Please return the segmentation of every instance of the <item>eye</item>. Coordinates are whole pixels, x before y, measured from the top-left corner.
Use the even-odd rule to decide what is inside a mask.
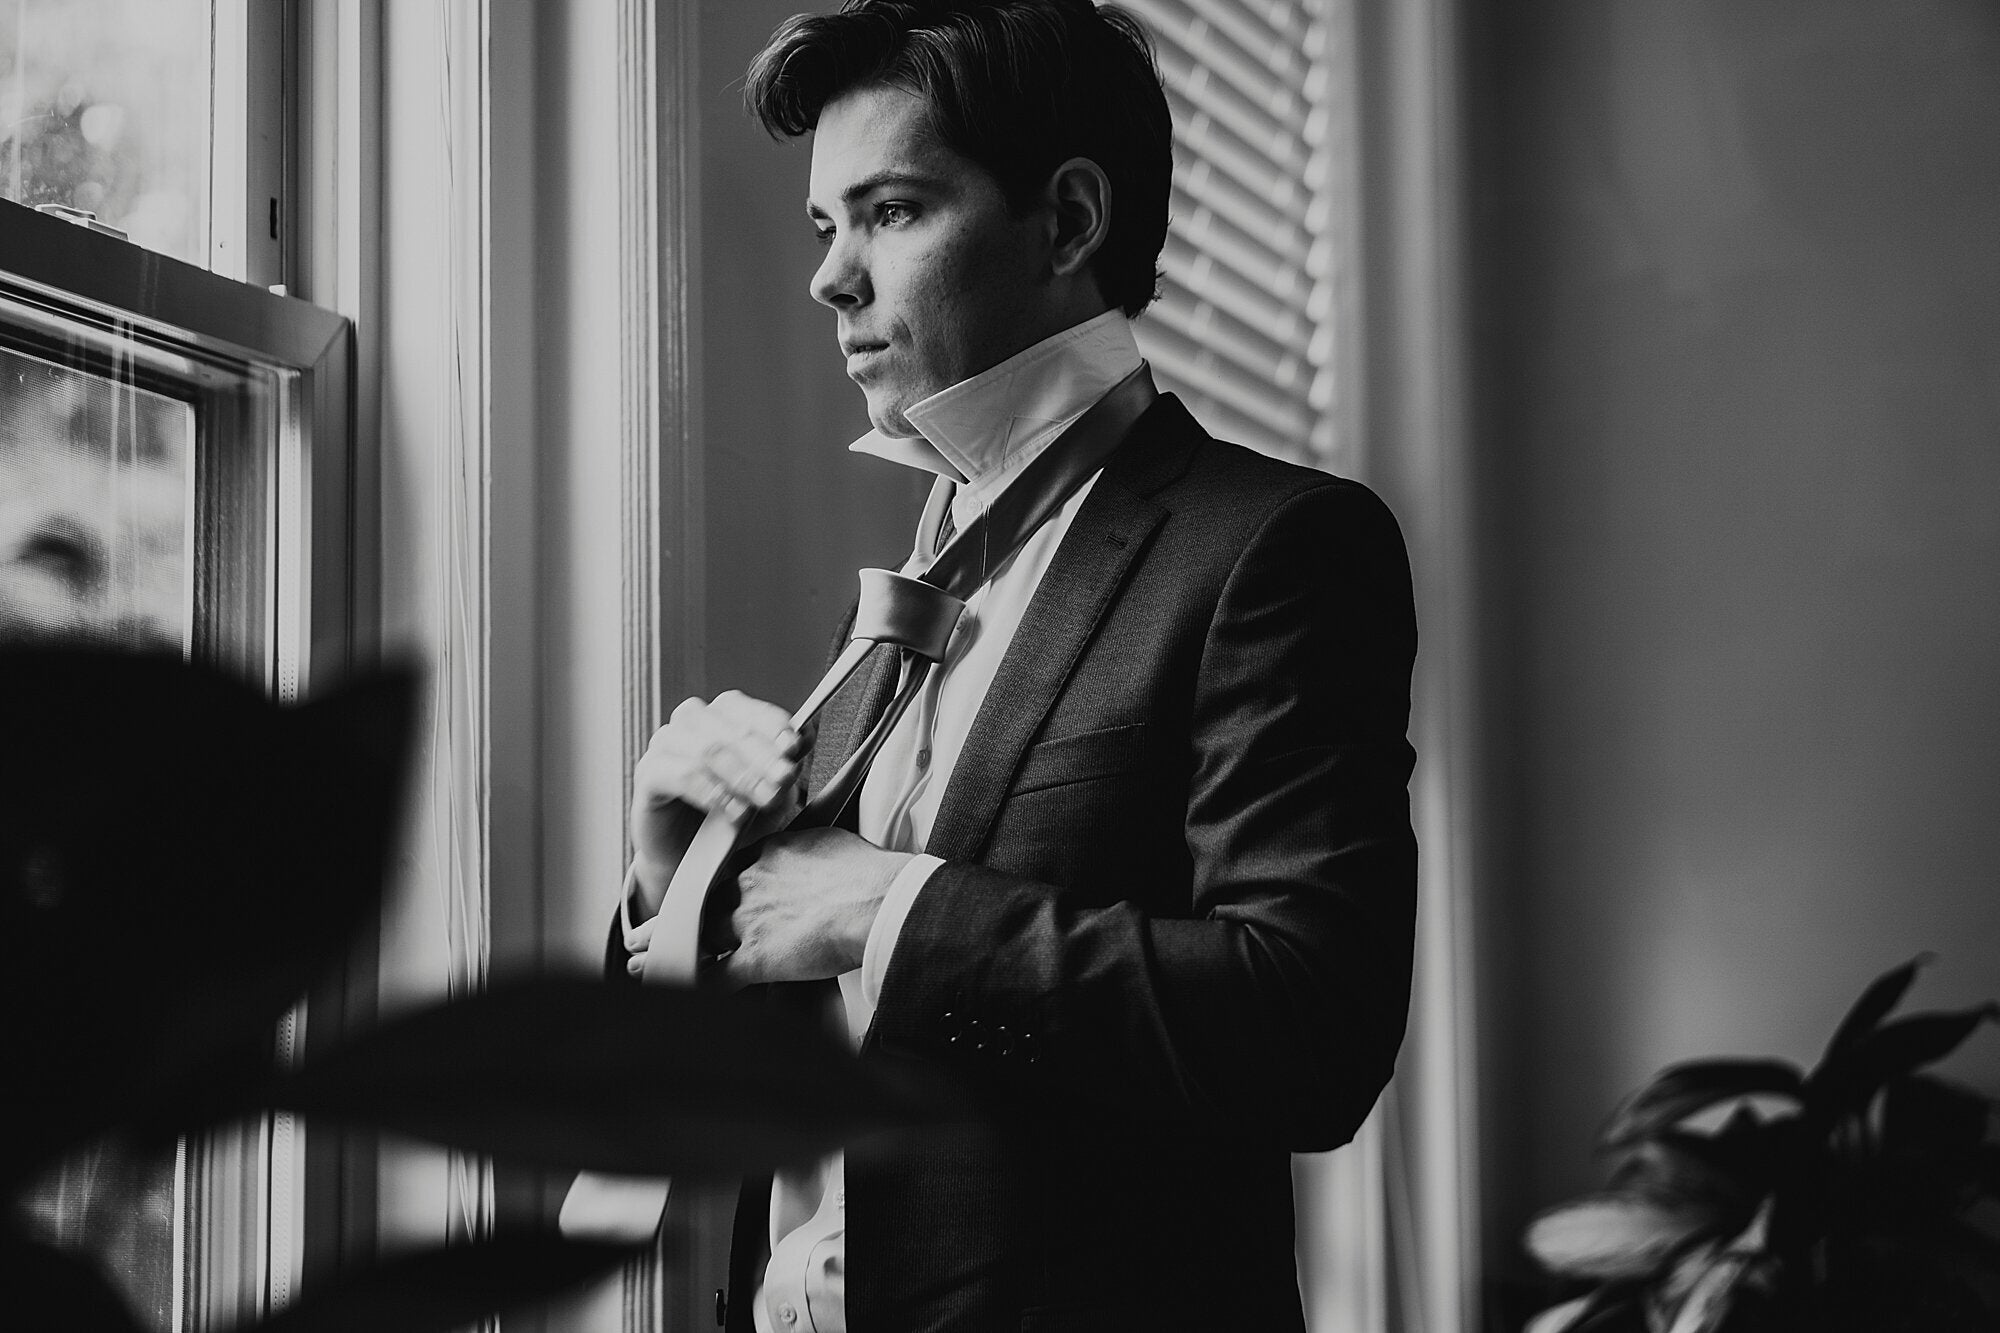
[[[823,247],[830,246],[835,234],[835,228],[829,224],[814,226],[813,235],[816,242]]]
[[[876,216],[878,225],[885,227],[898,227],[916,219],[917,211],[914,205],[900,201],[886,201],[876,206]]]

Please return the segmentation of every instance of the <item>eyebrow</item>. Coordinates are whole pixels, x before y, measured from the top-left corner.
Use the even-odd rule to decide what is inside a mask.
[[[891,169],[878,172],[863,178],[846,188],[841,195],[842,202],[851,205],[854,201],[886,187],[913,187],[921,189],[939,189],[943,183],[939,178],[908,171]],[[809,216],[824,216],[826,210],[809,198],[806,202],[806,210]]]

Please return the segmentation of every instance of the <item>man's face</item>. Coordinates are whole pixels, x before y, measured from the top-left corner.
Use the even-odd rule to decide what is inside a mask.
[[[849,376],[863,389],[872,423],[890,436],[915,435],[906,413],[912,404],[992,366],[1059,330],[1046,302],[1047,238],[1035,215],[1017,216],[1009,209],[999,184],[989,173],[938,141],[923,125],[924,104],[912,94],[884,86],[863,86],[844,93],[823,108],[814,136],[807,211],[828,253],[810,284],[813,298],[833,308]]]

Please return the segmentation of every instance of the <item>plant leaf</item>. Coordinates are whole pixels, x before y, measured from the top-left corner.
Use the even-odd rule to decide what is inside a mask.
[[[419,1011],[375,1030],[296,1071],[276,1075],[264,1092],[272,1104],[302,1113],[386,1128],[445,1144],[543,1166],[642,1175],[720,1176],[812,1159],[857,1136],[949,1117],[946,1101],[860,1059],[828,1033],[739,995],[666,986],[615,986],[593,977],[552,977],[502,984],[457,1002]]]
[[[1705,1257],[1699,1275],[1694,1275],[1679,1303],[1667,1333],[1714,1333],[1728,1316],[1735,1288],[1746,1272],[1750,1261],[1745,1256],[1725,1251]]]
[[[1757,1199],[1768,1190],[1773,1163],[1772,1145],[1778,1136],[1752,1117],[1746,1129],[1733,1119],[1730,1131],[1707,1136],[1668,1128],[1624,1148],[1613,1176],[1612,1187],[1619,1192],[1643,1194],[1660,1201],[1684,1201],[1747,1220]]]
[[[1595,1279],[1646,1279],[1662,1271],[1688,1244],[1718,1230],[1722,1223],[1711,1209],[1683,1203],[1671,1203],[1627,1194],[1603,1194],[1587,1197],[1543,1212],[1532,1221],[1526,1236],[1526,1247],[1546,1269],[1561,1275]]]
[[[1567,1328],[1567,1333],[1647,1333],[1642,1289],[1634,1284],[1615,1282],[1606,1285],[1590,1296],[1582,1314]]]
[[[1807,1112],[1823,1125],[1864,1109],[1889,1081],[1943,1058],[1962,1044],[1982,1022],[2000,1020],[2000,1005],[1990,1004],[1968,1010],[1914,1015],[1877,1028],[1857,1040],[1840,1055],[1823,1063],[1806,1083]]]
[[[1523,1329],[1521,1333],[1567,1333],[1587,1312],[1589,1297],[1579,1297],[1547,1308],[1534,1315]]]
[[[0,1272],[6,1275],[5,1296],[8,1327],[59,1330],[69,1333],[140,1333],[140,1326],[113,1287],[86,1256],[0,1230]]]
[[[1617,1148],[1662,1131],[1711,1106],[1758,1093],[1799,1097],[1803,1080],[1796,1066],[1773,1060],[1729,1059],[1688,1062],[1670,1066],[1619,1108],[1600,1138],[1604,1147]]]
[[[1867,987],[1840,1024],[1822,1056],[1822,1065],[1853,1046],[1859,1039],[1879,1025],[1907,993],[1919,969],[1935,961],[1935,955],[1925,952],[1907,963],[1880,976]]]
[[[567,1241],[548,1236],[523,1236],[424,1252],[391,1260],[348,1277],[237,1333],[436,1333],[463,1328],[489,1316],[546,1300],[579,1286],[643,1250],[625,1246]]]
[[[166,656],[43,648],[0,651],[0,1005],[9,1015],[0,1055],[15,1090],[9,1134],[0,1143],[0,1180],[24,1180],[74,1146],[131,1119],[188,1120],[188,1105],[262,1075],[276,1021],[375,908],[398,814],[404,751],[417,690],[414,672],[391,672],[301,707],[281,707],[241,681]]]
[[[1641,1315],[1640,1286],[1627,1282],[1609,1282],[1584,1295],[1545,1309],[1532,1317],[1521,1333],[1614,1333],[1621,1329],[1644,1333],[1645,1324]]]
[[[1983,1142],[1993,1105],[1990,1099],[1970,1089],[1927,1075],[1912,1075],[1890,1080],[1884,1091],[1882,1130],[1884,1148],[1891,1151],[1914,1153],[1929,1157],[1954,1157],[1967,1154]]]

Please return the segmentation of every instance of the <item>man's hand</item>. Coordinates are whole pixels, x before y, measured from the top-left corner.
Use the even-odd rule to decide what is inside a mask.
[[[691,697],[676,707],[667,724],[656,731],[635,770],[630,827],[640,888],[647,912],[656,910],[681,856],[706,812],[719,809],[737,817],[755,810],[759,814],[746,831],[746,839],[781,826],[797,802],[796,784],[802,740],[789,724],[789,715],[777,706],[729,690],[707,703]]]
[[[711,905],[712,932],[703,940],[703,953],[720,957],[721,979],[731,987],[774,981],[809,980],[834,977],[862,965],[867,938],[888,888],[912,855],[885,851],[843,829],[819,828],[775,834],[757,846],[757,859],[736,878],[737,901],[725,914],[727,887],[719,883]],[[650,920],[628,932],[625,943],[634,956],[627,967],[638,975],[654,926]]]

